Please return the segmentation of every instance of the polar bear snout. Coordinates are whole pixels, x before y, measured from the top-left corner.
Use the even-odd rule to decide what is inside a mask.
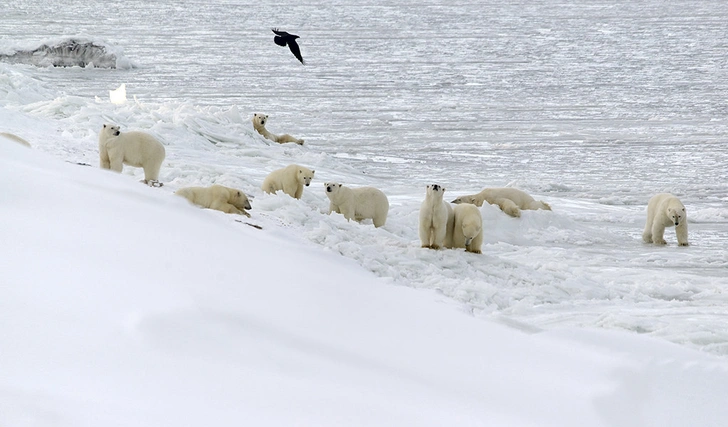
[[[439,191],[440,187],[438,184],[433,184],[432,187],[433,191]]]
[[[331,192],[333,191],[332,186],[327,186],[326,189],[327,192]]]

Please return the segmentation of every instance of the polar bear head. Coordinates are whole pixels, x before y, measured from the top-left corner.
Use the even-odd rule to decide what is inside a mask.
[[[245,209],[249,210],[252,209],[248,198],[245,193],[239,190],[235,190],[230,192],[229,203],[236,207],[240,209]]]
[[[680,208],[668,207],[667,212],[668,218],[673,222],[676,227],[683,222],[686,216],[686,211],[684,207]]]
[[[328,183],[324,183],[324,188],[325,186],[327,196],[331,196],[336,194],[342,186],[342,184],[334,182],[326,182]]]
[[[116,125],[106,124],[104,124],[102,128],[101,134],[108,138],[108,137],[112,137],[120,135],[120,127]]]
[[[478,236],[482,231],[482,218],[478,215],[467,215],[462,224],[462,232],[465,239],[465,244],[466,248],[470,246],[474,238]]]
[[[451,203],[456,204],[472,204],[477,205],[477,200],[474,196],[470,195],[472,196],[461,196],[453,200]]]
[[[256,127],[265,127],[268,117],[268,115],[263,114],[255,113],[252,119],[253,125]]]
[[[312,180],[314,176],[315,170],[311,170],[307,168],[303,167],[299,167],[297,172],[297,176],[298,182],[302,183],[306,186],[309,186],[311,181]]]
[[[432,197],[436,199],[441,200],[443,197],[445,190],[445,188],[440,185],[436,184],[432,184],[427,186],[426,193],[428,197]]]

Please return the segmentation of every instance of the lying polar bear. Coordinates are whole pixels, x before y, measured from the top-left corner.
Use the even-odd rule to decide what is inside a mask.
[[[232,213],[245,215],[250,218],[252,216],[244,209],[252,209],[246,194],[239,190],[221,185],[213,185],[209,187],[187,187],[177,190],[174,194],[184,197],[190,202],[198,206],[221,211],[227,213]]]
[[[292,142],[301,145],[305,144],[303,139],[299,139],[287,134],[277,135],[270,132],[264,127],[268,119],[268,115],[263,114],[255,113],[252,119],[253,126],[255,130],[265,138],[272,141],[282,144]]]
[[[509,187],[504,188],[486,188],[479,193],[471,195],[461,196],[451,202],[455,204],[468,203],[481,207],[484,201],[490,204],[498,205],[503,212],[513,217],[520,217],[521,213],[521,209],[530,210],[536,210],[540,209],[547,210],[551,210],[551,207],[546,203],[542,201],[537,201],[531,196],[523,191]]]

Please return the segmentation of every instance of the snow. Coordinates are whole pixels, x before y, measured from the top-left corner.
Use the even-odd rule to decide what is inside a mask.
[[[0,138],[0,337],[0,425],[301,425],[718,426],[727,424],[728,333],[725,326],[728,220],[724,49],[726,5],[711,2],[548,4],[536,1],[393,4],[344,0],[335,8],[305,3],[251,8],[233,1],[206,3],[129,1],[104,5],[20,0],[9,4],[0,25],[0,54],[80,38],[121,54],[130,67],[118,69],[40,67],[0,62],[0,129],[30,141],[32,150]],[[490,186],[516,186],[549,203],[554,211],[527,211],[517,220],[488,205],[481,208],[486,232],[482,255],[420,249],[417,233],[418,210],[428,184],[443,184],[448,200]],[[141,185],[142,170],[127,167],[121,175],[98,169],[97,135],[104,122],[152,133],[167,146],[158,189]],[[388,195],[391,207],[387,224],[379,229],[328,214],[322,182],[377,186]],[[666,231],[666,248],[641,243],[647,199],[656,192],[673,192],[688,206],[690,247],[677,248],[673,228]],[[250,219],[195,208],[171,193],[182,186],[215,184],[237,187],[253,197]],[[294,162],[317,170],[301,200],[261,193],[260,184],[268,172]],[[269,130],[305,138],[305,146],[273,144],[255,133],[249,120],[254,112],[270,114]],[[299,34],[305,67],[272,43],[272,26]],[[114,104],[109,95],[124,87],[126,103]]]
[[[0,416],[4,425],[150,425],[233,425],[242,422],[258,425],[483,425],[543,426],[622,425],[719,425],[728,419],[724,398],[728,390],[728,362],[633,333],[564,328],[551,333],[530,334],[463,314],[452,301],[438,294],[390,284],[348,260],[266,222],[262,231],[249,226],[246,219],[195,208],[179,197],[141,185],[127,176],[76,165],[9,142],[0,145],[0,170],[2,262],[2,348]],[[31,130],[32,120],[19,120]]]

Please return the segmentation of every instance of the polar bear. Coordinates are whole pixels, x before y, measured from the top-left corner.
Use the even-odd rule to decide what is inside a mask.
[[[426,196],[420,207],[419,220],[419,234],[421,242],[423,248],[438,249],[445,246],[447,234],[447,230],[452,227],[453,218],[451,204],[443,200],[445,188],[437,184],[433,184],[426,187]]]
[[[267,193],[272,194],[280,190],[292,197],[300,199],[302,195],[304,186],[309,186],[314,176],[315,171],[296,164],[292,164],[284,168],[273,171],[265,178],[261,188]]]
[[[190,202],[200,207],[218,210],[227,213],[232,213],[245,215],[250,218],[252,216],[244,209],[252,209],[248,198],[244,192],[236,189],[219,185],[213,185],[209,187],[187,187],[177,190],[174,194],[184,197]]]
[[[27,147],[31,147],[30,143],[24,139],[18,136],[11,133],[4,132],[0,132],[0,136],[18,143]]]
[[[521,217],[521,209],[528,210],[536,210],[540,209],[547,210],[551,210],[551,207],[546,203],[542,201],[537,201],[531,196],[523,191],[513,188],[507,187],[505,188],[486,188],[479,193],[471,195],[461,196],[451,202],[455,204],[468,203],[481,207],[484,201],[490,204],[498,205],[503,212],[513,217]]]
[[[158,180],[160,168],[166,154],[163,144],[147,133],[135,131],[121,133],[119,126],[104,124],[99,134],[99,143],[100,165],[101,169],[108,169],[121,172],[124,164],[135,167],[143,167],[145,177],[144,182],[150,185],[161,186]]]
[[[276,135],[268,131],[265,127],[265,125],[268,119],[268,115],[255,113],[252,119],[253,126],[255,130],[265,138],[273,141],[279,143],[286,143],[293,142],[303,146],[305,140],[299,139],[287,134],[280,135]]]
[[[385,224],[389,208],[389,203],[385,194],[381,191],[373,187],[350,188],[334,182],[328,182],[324,184],[326,190],[326,194],[330,201],[329,214],[333,212],[340,213],[348,220],[360,221],[364,219],[372,219],[375,227],[380,227]]]
[[[687,216],[685,207],[677,197],[668,193],[661,193],[655,195],[649,200],[647,210],[647,219],[644,231],[642,236],[645,243],[651,243],[665,245],[664,235],[665,227],[674,225],[679,246],[688,246],[688,237]]]
[[[448,233],[446,247],[453,248],[464,248],[469,252],[480,254],[483,240],[482,223],[482,216],[479,208],[472,204],[464,203],[455,205],[452,211],[452,226],[448,229]]]

